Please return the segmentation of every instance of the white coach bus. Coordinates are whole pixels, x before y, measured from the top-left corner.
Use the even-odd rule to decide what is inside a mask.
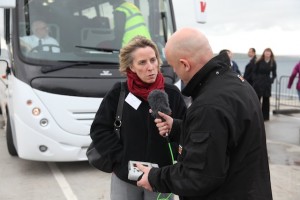
[[[101,42],[112,40],[115,33],[113,9],[110,3],[115,0],[0,0],[0,6],[2,13],[0,25],[3,29],[0,57],[1,110],[6,122],[6,135],[8,151],[13,156],[18,156],[24,159],[42,161],[77,161],[86,160],[86,149],[90,143],[89,130],[101,100],[114,83],[125,79],[118,72],[118,59],[119,49],[114,49],[101,47]],[[176,29],[172,4],[172,0],[129,0],[141,10],[152,39],[159,47],[164,63],[162,70],[167,82],[174,84],[179,80],[164,60],[163,49],[168,38]],[[58,44],[44,44],[42,49],[35,48],[28,50],[22,44],[22,37],[31,35],[33,21],[38,19],[47,23],[47,27],[40,27],[48,30],[50,36],[56,40]]]

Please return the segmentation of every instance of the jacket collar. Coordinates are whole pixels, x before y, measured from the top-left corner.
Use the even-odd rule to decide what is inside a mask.
[[[254,55],[250,61],[251,62],[255,63],[256,59],[256,54],[255,57]]]
[[[224,71],[229,70],[229,64],[230,62],[228,57],[227,54],[222,54],[218,55],[213,58],[202,67],[192,78],[188,83],[184,89],[183,87],[182,94],[186,96],[190,96],[194,99],[200,89],[201,85],[202,85],[208,80],[212,73],[212,72],[217,70],[218,68],[220,71]]]

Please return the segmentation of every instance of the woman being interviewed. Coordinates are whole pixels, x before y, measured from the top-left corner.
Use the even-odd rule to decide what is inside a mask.
[[[186,106],[180,92],[176,86],[164,83],[164,77],[160,71],[161,61],[156,45],[150,40],[140,36],[137,36],[121,49],[119,58],[120,62],[120,72],[127,76],[127,80],[125,84],[125,101],[123,106],[122,123],[120,134],[120,140],[113,131],[113,125],[115,118],[120,91],[120,83],[115,84],[112,88],[106,95],[101,103],[91,127],[90,134],[96,148],[100,154],[108,156],[114,165],[111,181],[111,200],[124,200],[157,199],[157,193],[144,190],[136,185],[136,181],[128,180],[128,164],[129,160],[156,163],[160,167],[172,164],[172,159],[168,145],[167,140],[159,135],[158,130],[154,122],[154,119],[149,112],[150,107],[147,98],[150,92],[155,89],[164,90],[167,94],[169,98],[169,104],[172,111],[171,115],[174,118],[182,119],[186,110]],[[169,135],[174,148],[178,143],[180,135]],[[173,148],[173,153],[176,153]]]

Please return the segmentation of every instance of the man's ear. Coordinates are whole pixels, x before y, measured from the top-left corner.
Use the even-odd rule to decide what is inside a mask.
[[[183,59],[179,59],[179,61],[184,67],[185,71],[189,71],[191,67],[188,61],[189,60]]]

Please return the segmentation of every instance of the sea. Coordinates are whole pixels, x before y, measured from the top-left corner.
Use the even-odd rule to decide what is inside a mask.
[[[277,64],[277,76],[278,80],[281,76],[290,76],[295,65],[299,62],[300,62],[300,56],[275,56],[275,60]],[[241,72],[243,74],[245,70],[245,67],[249,61],[250,60],[247,54],[234,54],[233,59],[238,65]],[[261,56],[259,55],[258,54],[257,59]]]
[[[277,79],[276,83],[280,83],[281,92],[285,92],[284,93],[288,92],[287,87],[287,85],[288,79],[292,72],[296,64],[300,62],[300,56],[275,56],[275,60],[277,65],[277,71],[276,69],[277,75]],[[247,54],[234,54],[233,56],[233,60],[238,64],[240,72],[243,74],[245,71],[245,67],[249,62],[250,60]],[[294,80],[294,82],[292,88],[293,95],[296,95],[295,85],[297,80]],[[272,84],[272,94],[276,94],[276,84]],[[260,58],[260,54],[259,56],[258,54],[257,59]]]

